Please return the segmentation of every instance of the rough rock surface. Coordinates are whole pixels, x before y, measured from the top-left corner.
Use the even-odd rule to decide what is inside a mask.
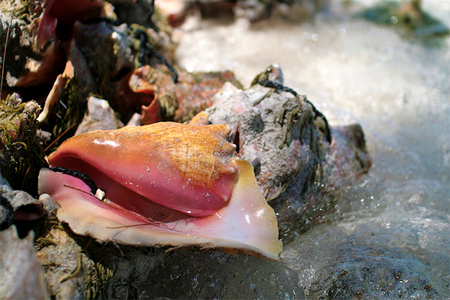
[[[38,219],[44,215],[44,210],[40,201],[37,200],[27,193],[21,190],[13,190],[7,181],[3,177],[1,173],[0,174],[0,230],[6,229],[15,221],[30,221]]]
[[[115,249],[93,244],[89,250],[93,252],[100,252],[107,263],[109,269],[115,270],[114,276],[109,280],[104,292],[105,298],[128,298],[151,299],[159,298],[180,299],[282,299],[304,299],[303,289],[298,286],[298,275],[280,262],[243,255],[229,255],[219,251],[213,251],[193,249],[172,249],[138,248],[119,246]],[[119,255],[121,250],[124,255]]]
[[[77,243],[67,230],[52,216],[48,219],[50,228],[45,235],[36,240],[37,256],[42,266],[44,266],[45,275],[48,291],[57,299],[76,299],[95,298],[100,285],[110,276],[111,272],[102,273],[103,277],[99,275],[98,270],[100,263],[96,264],[93,260],[86,256],[86,252],[82,250],[83,243]],[[98,257],[96,261],[101,261]]]
[[[265,196],[277,212],[278,219],[283,235],[300,228],[304,230],[315,222],[314,218],[332,210],[334,206],[339,189],[367,171],[370,166],[370,158],[365,147],[364,135],[360,126],[354,125],[347,127],[330,129],[324,116],[314,108],[313,104],[304,96],[300,96],[294,91],[283,86],[282,70],[276,66],[272,66],[255,78],[252,87],[246,90],[239,89],[228,83],[215,95],[215,104],[207,110],[210,122],[216,124],[229,124],[232,128],[232,139],[236,145],[239,155],[253,164],[258,183]]]
[[[0,287],[0,298],[5,299],[46,299],[49,297],[47,291],[43,273],[39,262],[37,258],[33,243],[34,236],[31,232],[25,239],[19,239],[15,226],[11,226],[7,230],[0,232]]]
[[[277,91],[272,88],[256,84],[246,90],[239,89],[228,83],[216,96],[215,105],[207,110],[210,122],[214,124],[230,124],[234,134],[232,138],[237,146],[237,151],[242,158],[251,162],[254,167],[259,185],[268,201],[272,200],[281,195],[286,188],[295,178],[297,174],[304,176],[310,173],[324,157],[321,136],[313,121],[314,115],[311,105],[306,102],[306,97],[296,96],[284,91]]]
[[[420,207],[415,207],[416,203],[430,200],[413,195],[406,205],[387,209],[383,213],[346,219],[332,224],[325,224],[306,233],[294,242],[286,246],[281,256],[282,261],[298,272],[301,286],[304,287],[308,298],[345,299],[447,299],[450,257],[446,249],[439,249],[439,245],[447,245],[450,238],[437,235],[438,232],[448,227],[448,216],[445,212],[437,210],[429,212]],[[417,221],[419,213],[426,221]],[[409,214],[404,215],[405,208]]]
[[[119,128],[123,127],[123,123],[120,122],[114,112],[111,108],[106,100],[101,99],[91,96],[88,100],[88,108],[86,113],[75,134],[76,135],[95,130],[110,130]]]

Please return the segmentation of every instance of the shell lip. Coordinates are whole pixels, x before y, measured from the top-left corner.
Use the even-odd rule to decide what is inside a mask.
[[[83,181],[68,175],[55,173],[47,169],[42,169],[40,176],[40,194],[48,193],[61,206],[56,213],[60,221],[68,223],[74,233],[91,236],[100,241],[113,241],[123,244],[139,246],[153,246],[192,247],[223,249],[228,253],[244,253],[277,260],[282,248],[281,243],[278,239],[278,227],[273,209],[269,206],[259,190],[250,163],[238,159],[239,171],[239,178],[235,185],[230,201],[222,209],[210,216],[197,218],[176,212],[177,215],[156,219],[146,218],[139,214],[127,211],[120,207],[107,201],[101,201],[90,193],[90,189]],[[248,220],[249,215],[252,220]]]
[[[123,206],[108,198],[104,198],[105,194],[89,176],[80,171],[69,169],[62,167],[52,167],[48,169],[43,167],[44,170],[48,170],[59,173],[76,178],[82,181],[82,183],[88,187],[78,186],[64,185],[64,187],[83,193],[88,197],[90,197],[92,201],[105,204],[116,213],[122,215],[131,219],[135,219],[142,222],[141,226],[150,225],[154,223],[163,223],[169,220],[172,222],[184,219],[194,218],[194,217],[179,211],[166,207],[154,202],[146,202],[148,207],[146,211],[142,211],[137,208],[133,209],[124,205]],[[126,194],[128,198],[141,198],[143,197],[122,185],[117,184],[115,190],[122,196]]]

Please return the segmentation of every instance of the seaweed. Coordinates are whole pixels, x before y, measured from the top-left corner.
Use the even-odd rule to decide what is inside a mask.
[[[44,158],[44,151],[41,145],[36,138],[36,132],[38,123],[36,119],[40,110],[39,105],[33,101],[23,103],[15,101],[13,97],[9,97],[5,100],[0,101],[0,170],[5,179],[9,182],[14,189],[19,189],[24,190],[33,195],[37,195],[37,179],[40,168],[48,166]]]

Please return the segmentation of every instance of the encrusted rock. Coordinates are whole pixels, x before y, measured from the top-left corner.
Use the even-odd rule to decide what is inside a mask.
[[[95,262],[85,254],[82,248],[64,228],[51,216],[53,225],[45,236],[40,237],[36,240],[37,256],[40,262],[44,267],[47,287],[51,295],[59,299],[86,299],[95,298],[104,280],[108,279],[112,275],[110,270],[99,279],[98,273],[98,269],[101,264]],[[97,257],[97,262],[101,261],[101,258]]]
[[[275,199],[282,194],[290,182],[294,181],[297,174],[301,171],[306,174],[310,174],[324,157],[325,153],[322,148],[322,138],[313,121],[314,114],[311,105],[307,103],[305,97],[293,95],[289,92],[279,91],[257,84],[246,90],[241,90],[227,83],[222,90],[216,95],[215,105],[206,111],[210,114],[209,120],[214,124],[231,124],[234,135],[234,139],[239,155],[253,164],[259,185],[268,201]]]
[[[180,122],[188,121],[197,114],[213,104],[213,97],[225,82],[232,82],[239,87],[241,85],[236,79],[233,72],[229,71],[221,72],[200,72],[190,73],[183,70],[178,70],[178,80],[174,83],[173,75],[168,72],[166,67],[161,65],[154,67],[147,65],[133,71],[126,82],[127,86],[123,87],[122,94],[112,102],[112,106],[128,120],[127,115],[131,116],[133,112],[140,112],[142,117],[141,120],[142,124],[149,124],[161,121],[174,120]]]
[[[305,96],[301,96],[291,89],[283,86],[282,70],[276,66],[272,66],[256,77],[249,89],[245,90],[239,89],[228,83],[215,95],[215,104],[207,110],[210,122],[216,124],[224,123],[232,126],[233,138],[239,155],[253,164],[259,185],[264,194],[276,211],[282,232],[296,231],[299,226],[303,230],[314,223],[314,219],[333,209],[339,189],[367,171],[370,166],[370,160],[365,147],[364,135],[360,126],[345,128],[330,129],[326,119]]]

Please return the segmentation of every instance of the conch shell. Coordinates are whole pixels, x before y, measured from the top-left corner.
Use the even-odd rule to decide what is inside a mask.
[[[118,183],[141,195],[167,207],[195,216],[204,216],[209,215],[224,205],[229,199],[233,185],[237,175],[236,167],[229,163],[235,150],[233,145],[223,139],[229,132],[227,125],[199,126],[190,126],[177,123],[166,122],[147,126],[135,127],[129,126],[118,130],[108,131],[97,131],[76,136],[66,141],[49,159],[50,165],[81,171],[91,177],[101,189],[106,190],[111,186]],[[122,198],[111,201],[126,206],[130,206],[129,199],[124,199],[119,191],[109,193],[115,198]],[[145,207],[136,207],[136,213],[145,214]]]
[[[40,194],[48,193],[61,207],[57,213],[58,219],[68,223],[72,230],[78,234],[90,235],[102,241],[112,240],[126,244],[187,246],[196,245],[207,248],[236,249],[276,259],[281,251],[281,243],[278,239],[278,228],[274,212],[261,193],[257,185],[251,164],[235,156],[235,146],[225,140],[230,131],[227,125],[193,125],[165,122],[137,127],[126,127],[118,130],[89,132],[72,138],[63,143],[49,159],[50,165],[79,171],[87,175],[106,193],[104,199],[95,197],[86,183],[78,178],[46,169],[41,170],[39,185]]]

